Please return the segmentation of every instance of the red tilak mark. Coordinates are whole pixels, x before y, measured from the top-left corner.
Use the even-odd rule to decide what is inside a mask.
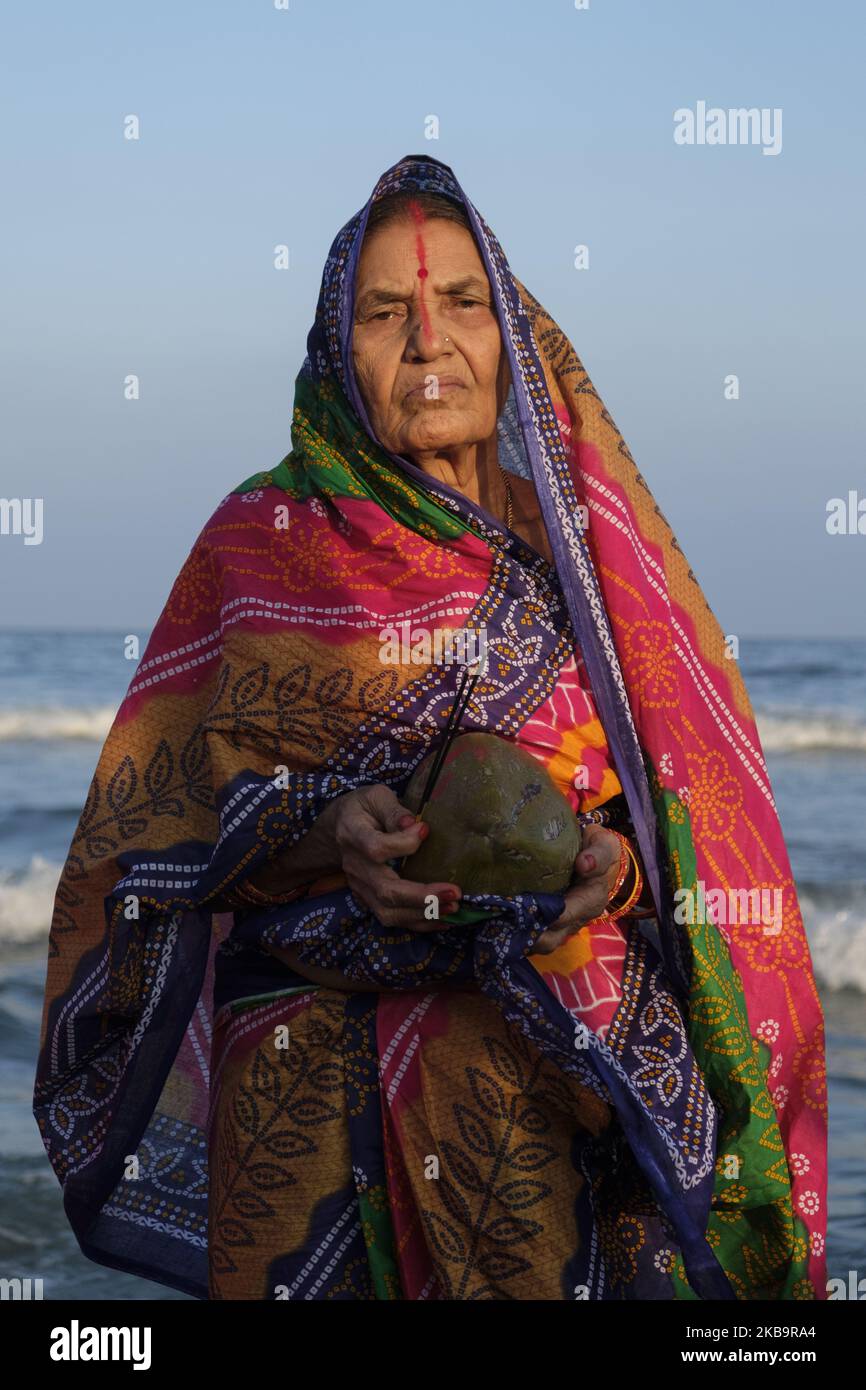
[[[417,276],[422,283],[420,293],[420,304],[423,330],[428,339],[433,337],[432,327],[427,304],[424,297],[423,282],[428,276],[428,270],[426,264],[426,250],[421,231],[425,221],[425,216],[419,204],[414,199],[409,202],[409,210],[417,229],[416,234],[416,252],[419,264],[417,272]]]

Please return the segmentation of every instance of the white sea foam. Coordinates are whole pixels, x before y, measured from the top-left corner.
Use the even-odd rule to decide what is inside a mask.
[[[784,752],[817,750],[866,751],[866,725],[849,717],[844,717],[828,712],[809,712],[784,714],[759,712],[756,719],[764,752]]]
[[[53,909],[54,897],[62,866],[36,854],[32,859],[29,868],[24,874],[15,875],[7,871],[0,871],[0,945],[25,943],[46,937]]]
[[[107,736],[117,710],[111,706],[88,706],[84,707],[34,707],[27,709],[0,709],[0,742],[44,740],[85,740],[102,742]]]
[[[829,905],[810,893],[800,893],[799,900],[808,934],[814,969],[819,982],[829,989],[851,988],[866,994],[866,905],[862,891],[841,904]]]
[[[820,712],[791,711],[787,713],[760,711],[756,714],[763,748],[769,752],[801,751],[827,749],[866,751],[866,723],[828,711]],[[106,738],[116,713],[112,705],[73,707],[54,706],[0,709],[0,742],[41,740],[77,740],[102,741]]]
[[[853,886],[842,897],[836,890],[832,901],[823,899],[821,892],[809,888],[798,895],[808,934],[813,963],[819,983],[830,990],[849,988],[866,994],[866,890]],[[36,855],[23,875],[0,871],[0,950],[5,945],[19,945],[46,939],[61,866]]]
[[[758,712],[757,719],[762,744],[766,752],[789,752],[815,750],[866,751],[866,723],[829,712],[792,712]],[[22,741],[77,740],[101,742],[106,738],[116,713],[114,706],[67,707],[60,706],[0,709],[0,742]]]

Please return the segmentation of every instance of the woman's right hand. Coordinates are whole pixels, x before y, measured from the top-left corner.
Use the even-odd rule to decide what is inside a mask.
[[[334,837],[341,860],[341,868],[353,893],[385,926],[421,931],[434,931],[445,925],[437,919],[456,911],[461,895],[460,886],[449,882],[417,883],[401,877],[386,861],[412,854],[419,848],[430,828],[418,820],[386,784],[374,784],[343,794],[336,803]],[[425,918],[424,910],[431,895],[438,902],[438,918]]]

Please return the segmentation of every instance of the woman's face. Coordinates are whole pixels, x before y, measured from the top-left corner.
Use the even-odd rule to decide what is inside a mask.
[[[501,339],[488,280],[474,240],[466,229],[448,220],[419,218],[376,228],[364,242],[356,279],[353,355],[357,380],[374,430],[381,443],[391,452],[411,457],[431,451],[439,452],[487,439],[494,431],[504,392],[500,371]]]

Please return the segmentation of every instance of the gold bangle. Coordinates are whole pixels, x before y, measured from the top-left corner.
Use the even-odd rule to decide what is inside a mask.
[[[611,831],[620,840],[620,856],[616,881],[607,899],[608,904],[615,898],[626,878],[628,872],[630,848],[626,837],[616,831]]]
[[[615,884],[608,898],[604,916],[610,920],[615,920],[629,911],[641,895],[643,888],[643,878],[637,858],[627,837],[616,830],[612,831],[620,841],[620,864]],[[624,901],[617,906],[613,906],[620,891],[628,876],[630,868],[633,872],[633,880],[631,888],[627,892]]]
[[[627,914],[641,896],[643,889],[643,877],[638,860],[627,837],[615,830],[610,831],[620,839],[620,861],[615,885],[608,897],[607,905],[602,913],[582,924],[581,929],[614,921]],[[626,880],[630,869],[634,869],[634,882],[622,904],[617,908],[611,910],[610,906]]]
[[[640,895],[640,888],[635,892],[618,908],[607,914],[609,919],[613,921],[617,920],[629,914]]]
[[[639,899],[643,890],[643,878],[638,861],[629,845],[628,851],[634,870],[634,882],[623,903],[607,913],[613,921],[627,914]]]

